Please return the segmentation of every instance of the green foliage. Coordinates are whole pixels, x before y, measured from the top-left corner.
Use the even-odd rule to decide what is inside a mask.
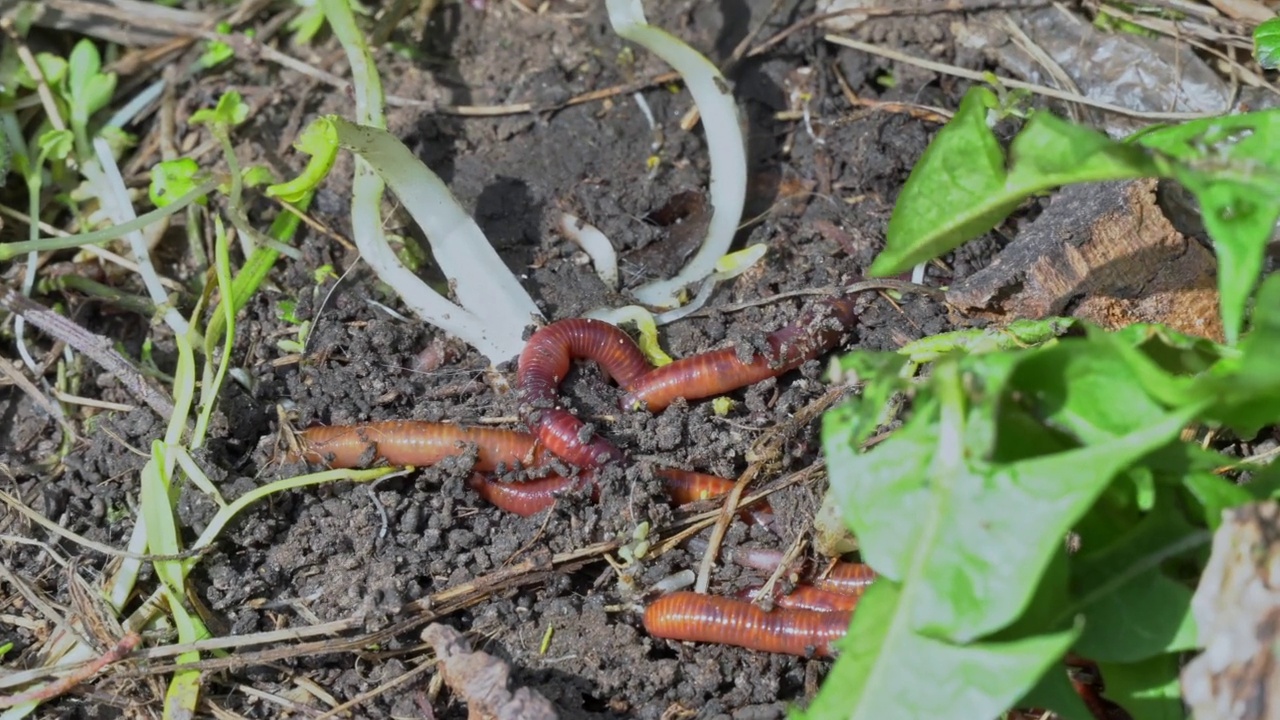
[[[1271,70],[1280,67],[1280,17],[1267,19],[1256,27],[1253,34],[1255,59],[1265,69]]]
[[[1148,325],[1110,333],[1077,321],[1071,334],[1056,320],[1021,325],[1016,333],[959,334],[948,342],[919,347],[935,363],[926,381],[909,384],[898,371],[906,357],[897,353],[857,352],[841,360],[840,370],[868,383],[862,395],[824,417],[823,440],[833,494],[867,561],[882,577],[861,602],[831,676],[805,718],[992,717],[1011,706],[1033,704],[1087,720],[1065,682],[1061,658],[1067,649],[1101,663],[1109,697],[1140,718],[1179,717],[1176,654],[1199,647],[1190,601],[1222,510],[1276,493],[1280,473],[1268,471],[1243,486],[1218,472],[1232,461],[1181,437],[1189,424],[1247,437],[1280,419],[1280,372],[1273,363],[1280,344],[1280,278],[1270,278],[1259,291],[1254,327],[1237,347],[1221,346]],[[904,424],[890,438],[864,453],[860,446],[882,421],[887,401],[902,394],[910,409]],[[1079,540],[1077,552],[1063,551],[1069,533]]]
[[[892,275],[944,253],[998,225],[1031,196],[1066,184],[1146,177],[1174,178],[1198,198],[1219,259],[1219,286],[1225,332],[1229,341],[1234,343],[1244,325],[1245,310],[1262,266],[1265,248],[1280,211],[1280,110],[1193,121],[1143,132],[1123,142],[1041,111],[1034,113],[1011,144],[1007,158],[989,125],[990,110],[1003,104],[991,89],[979,87],[968,92],[955,117],[940,131],[917,164],[901,194],[889,224],[886,248],[871,267],[872,275]]]

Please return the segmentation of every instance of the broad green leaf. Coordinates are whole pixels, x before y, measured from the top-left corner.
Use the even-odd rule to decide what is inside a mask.
[[[1203,519],[1210,530],[1215,530],[1222,524],[1222,513],[1226,510],[1253,502],[1256,498],[1252,492],[1262,488],[1238,485],[1232,479],[1207,472],[1197,472],[1183,476],[1182,480],[1186,488],[1199,503],[1203,510]]]
[[[908,361],[900,354],[890,352],[856,351],[838,358],[828,374],[830,382],[847,384],[864,383],[861,393],[833,415],[828,415],[823,421],[846,427],[845,432],[848,442],[855,448],[866,442],[877,428],[886,421],[885,415],[889,402],[895,393],[909,389],[910,382],[898,374]]]
[[[1280,67],[1280,18],[1273,17],[1263,22],[1256,27],[1253,34],[1254,46],[1254,56],[1260,66],[1265,69],[1270,70]]]
[[[1032,689],[1018,701],[1017,707],[1049,710],[1057,713],[1060,720],[1096,720],[1074,688],[1063,666],[1059,664],[1051,667]]]
[[[1079,599],[1063,614],[1062,621],[1083,612],[1086,619],[1084,631],[1076,647],[1080,654],[1100,662],[1132,662],[1145,659],[1161,653],[1192,649],[1196,642],[1196,630],[1190,607],[1192,590],[1165,575],[1161,564],[1206,546],[1210,539],[1209,532],[1189,526],[1172,500],[1163,500],[1139,523],[1108,546],[1092,551],[1081,552],[1073,562],[1073,596]],[[1090,550],[1098,545],[1084,538]]]
[[[1225,335],[1229,344],[1234,344],[1243,327],[1245,308],[1261,272],[1266,246],[1280,211],[1280,111],[1268,110],[1246,114],[1203,119],[1144,133],[1135,139],[1137,143],[1160,152],[1173,159],[1168,172],[1193,193],[1199,202],[1205,226],[1213,240],[1219,261],[1219,287]]]
[[[984,88],[970,89],[953,119],[941,130],[915,166],[897,202],[887,231],[886,247],[870,268],[871,275],[892,275],[944,253],[995,227],[1031,195],[1069,183],[1122,179],[1155,174],[1158,168],[1143,149],[1115,141],[1103,134],[1056,118],[1047,112],[1036,112],[1009,148],[1012,161],[1006,174],[1004,152],[986,122],[986,104],[991,103],[991,92]]]
[[[1036,579],[1053,554],[1062,550],[1062,538],[1119,472],[1154,448],[1175,438],[1192,413],[1184,412],[1168,414],[1160,422],[1108,442],[1004,465],[988,465],[971,458],[965,469],[946,480],[935,473],[930,506],[922,511],[927,526],[920,540],[925,557],[921,573],[921,598],[912,615],[919,629],[965,642],[1006,626],[1024,611]],[[872,539],[855,526],[854,531],[866,549],[872,545]]]
[[[888,440],[864,455],[859,450],[862,425],[857,422],[857,405],[846,405],[828,412],[824,417],[823,442],[830,479],[830,490],[838,500],[846,523],[860,537],[863,560],[883,576],[895,580],[903,579],[920,531],[920,518],[916,514],[928,506],[930,493],[928,470],[937,441],[935,404],[927,400],[917,404],[911,419]]]
[[[909,589],[889,581],[875,583],[861,599],[847,637],[841,643],[841,653],[819,695],[802,717],[812,720],[882,720],[889,718],[992,718],[1010,707],[1059,661],[1078,634],[1078,628],[1008,641],[956,645],[918,634],[911,629],[906,606],[912,603]]]
[[[1180,684],[1178,679],[1179,661],[1177,654],[1167,654],[1130,664],[1099,663],[1099,667],[1106,686],[1105,696],[1123,707],[1136,720],[1186,720],[1180,693]]]
[[[1135,380],[1129,362],[1111,346],[1079,338],[1069,338],[1029,356],[1015,371],[1011,384],[1038,416],[1051,425],[1069,432],[1085,443],[1102,442],[1157,422],[1164,414],[1164,410]]]
[[[1158,168],[1141,149],[1115,141],[1103,133],[1058,118],[1048,112],[1040,111],[1035,114],[1009,147],[1012,164],[1008,178],[1006,192],[1018,193],[1024,196],[1066,184],[1132,178],[1155,174]]]
[[[1001,194],[1006,178],[1004,152],[986,124],[988,103],[996,102],[994,94],[987,88],[975,87],[966,94],[952,120],[940,130],[915,166],[900,194],[888,227],[886,248],[874,262],[870,274],[880,276],[894,274],[946,251],[994,227],[1019,205],[1022,198],[1008,198]]]

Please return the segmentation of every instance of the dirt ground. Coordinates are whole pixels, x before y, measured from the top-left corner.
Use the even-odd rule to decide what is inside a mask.
[[[659,533],[673,517],[649,471],[655,463],[737,477],[755,440],[823,394],[822,362],[734,395],[741,402],[724,418],[703,402],[680,404],[658,415],[615,413],[619,392],[590,367],[579,367],[562,390],[582,415],[616,415],[600,427],[636,461],[614,476],[598,506],[582,498],[562,500],[553,511],[522,520],[487,505],[465,486],[465,468],[453,462],[372,486],[342,484],[288,493],[245,513],[200,562],[191,579],[216,634],[239,635],[359,616],[368,631],[389,625],[403,605],[546,551],[563,552],[631,533],[640,519],[652,519]],[[676,358],[758,337],[796,318],[807,299],[791,298],[728,313],[714,308],[786,292],[856,282],[881,247],[895,197],[938,125],[903,113],[850,107],[838,76],[859,96],[955,108],[966,84],[826,44],[812,27],[739,64],[728,74],[749,124],[751,187],[740,244],[769,243],[762,266],[719,288],[708,311],[662,329],[663,346]],[[702,134],[679,129],[691,98],[674,86],[642,91],[663,133],[657,171],[645,167],[654,133],[628,94],[550,112],[490,118],[437,114],[421,107],[391,107],[389,127],[446,180],[550,319],[570,317],[617,300],[549,223],[555,209],[569,208],[598,225],[620,246],[627,285],[670,272],[689,249],[677,232],[644,219],[683,192],[705,190],[709,169]],[[325,234],[303,228],[300,262],[283,261],[239,320],[235,362],[247,382],[227,382],[211,445],[200,460],[228,499],[300,469],[274,463],[281,409],[297,427],[406,417],[516,427],[514,398],[493,392],[482,357],[470,350],[429,373],[417,370],[419,354],[440,336],[432,327],[391,317],[368,300],[397,305],[351,252]],[[569,718],[776,718],[812,697],[831,663],[648,638],[634,609],[640,592],[671,573],[696,566],[700,555],[681,548],[645,561],[629,586],[603,561],[494,598],[445,619],[514,667],[514,682],[542,692]],[[484,11],[456,2],[437,9],[417,61],[386,52],[377,56],[388,94],[456,106],[552,101],[667,71],[662,62],[636,47],[634,66],[619,62],[625,45],[610,31],[602,2],[552,2],[545,16],[492,0]],[[13,386],[0,388],[0,475],[5,489],[72,531],[119,548],[127,543],[143,458],[137,452],[163,433],[164,421],[145,408],[97,414],[85,440],[52,472],[37,461],[54,451],[55,425]],[[240,90],[256,110],[235,135],[241,161],[270,163],[282,176],[297,172],[302,160],[287,149],[299,126],[319,114],[350,111],[350,96],[278,65],[239,60],[180,91],[180,122],[230,88]],[[286,712],[243,688],[287,695],[303,677],[345,702],[406,671],[423,652],[417,630],[357,653],[310,654],[212,672],[204,678],[207,698],[245,717],[280,717]],[[812,1],[773,3],[769,0],[674,1],[648,5],[649,19],[721,61],[758,25],[757,42],[816,12]],[[867,295],[853,347],[880,349],[953,328],[942,306],[924,297]],[[938,14],[872,20],[852,36],[981,71],[978,55],[953,46],[949,27],[959,16]],[[154,682],[125,680],[72,693],[47,709],[59,717],[139,716],[137,702],[159,708]],[[94,332],[118,339],[134,358],[152,332],[157,366],[169,369],[174,347],[162,328],[72,296],[71,316]],[[735,523],[726,542],[784,549],[805,532],[822,490],[820,480],[787,488],[773,499],[784,519],[782,537]],[[3,565],[57,602],[68,603],[66,575],[39,546],[2,543]],[[424,680],[375,697],[351,710],[355,717],[425,717]],[[316,219],[345,234],[351,163],[344,156],[311,208]],[[929,284],[943,285],[980,267],[996,243],[989,237],[929,268]],[[771,480],[819,461],[818,421],[791,437]],[[289,360],[275,343],[295,331],[278,317],[287,299],[315,326],[304,358]],[[799,70],[811,70],[812,134],[801,121],[780,120]],[[187,489],[180,514],[193,539],[216,509],[201,493]],[[82,394],[134,404],[119,385],[88,364]],[[329,39],[298,56],[328,72],[347,74],[335,42]],[[57,541],[89,582],[99,581],[109,564],[103,557]],[[713,590],[727,594],[764,577],[728,566],[714,574]],[[40,640],[34,630],[0,624],[0,642],[14,642],[13,658]],[[444,692],[434,703],[434,717],[465,717],[465,709]],[[8,514],[1,531],[56,540]],[[175,241],[165,272],[182,279],[182,245]],[[314,270],[328,262],[343,279],[314,286]],[[277,209],[259,200],[256,219],[264,228]],[[396,214],[389,230],[412,235],[406,215]],[[555,632],[545,653],[540,648],[548,626]]]

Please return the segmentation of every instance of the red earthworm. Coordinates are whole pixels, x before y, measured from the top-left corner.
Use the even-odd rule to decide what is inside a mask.
[[[754,650],[805,656],[831,657],[835,654],[832,643],[846,634],[853,613],[847,611],[827,612],[780,609],[768,612],[747,601],[682,591],[662,596],[648,605],[644,613],[644,627],[651,636],[675,640],[727,644]]]
[[[667,492],[675,505],[680,506],[725,495],[733,489],[735,481],[716,476],[670,468],[661,468],[654,471],[663,481]],[[766,501],[762,500],[748,508],[741,508],[740,515],[744,521],[753,522],[767,527],[772,525],[772,509]]]
[[[510,466],[520,463],[533,467],[542,467],[549,459],[531,434],[494,428],[476,428],[421,421],[384,421],[348,426],[316,426],[298,433],[302,451],[287,457],[289,461],[302,460],[331,467],[355,467],[364,459],[396,465],[429,466],[451,456],[460,456],[471,446],[477,451],[473,469],[481,473],[492,472],[501,465]],[[580,485],[593,481],[587,474],[572,478],[556,476],[515,483],[502,482],[477,473],[468,481],[486,500],[503,509],[524,516],[538,512],[554,503],[556,495],[576,483]],[[657,471],[674,503],[680,505],[725,494],[733,487],[734,481],[714,476],[664,467]],[[767,503],[755,509],[743,511],[744,516],[766,525],[772,513]]]
[[[467,483],[484,499],[502,510],[526,517],[551,507],[555,502],[559,494],[575,487],[582,487],[589,483],[593,484],[593,496],[598,494],[598,487],[589,476],[568,477],[556,476],[520,482],[502,482],[481,473],[473,473]]]
[[[846,594],[859,595],[877,578],[876,574],[868,565],[842,561],[836,561],[826,573],[820,573],[807,581],[814,586],[823,589]]]
[[[659,412],[677,399],[694,400],[718,395],[783,374],[828,351],[838,343],[845,332],[852,327],[856,319],[854,299],[850,297],[837,297],[820,303],[789,325],[767,336],[766,342],[771,350],[766,354],[753,353],[750,360],[742,361],[737,348],[726,348],[686,358],[648,372],[627,387],[628,392],[623,401],[623,408],[645,407],[652,412]]]
[[[603,321],[578,318],[555,322],[540,329],[528,340],[519,360],[518,383],[524,404],[521,410],[526,426],[548,450],[569,463],[588,469],[597,468],[609,462],[623,459],[622,451],[603,438],[591,436],[581,421],[559,405],[558,386],[568,373],[573,359],[590,359],[596,361],[604,372],[625,388],[652,368],[632,339],[617,327]]]
[[[806,610],[822,612],[854,611],[861,595],[838,592],[809,585],[800,585],[795,587],[788,593],[775,592],[772,600],[774,605],[780,608]],[[745,589],[739,596],[753,602],[762,588],[757,586]]]
[[[519,360],[518,380],[525,406],[522,411],[526,425],[550,451],[571,464],[590,469],[624,458],[620,450],[606,439],[588,433],[584,424],[558,403],[558,388],[575,358],[595,360],[609,376],[628,391],[621,404],[625,408],[647,407],[652,413],[663,410],[678,398],[698,399],[725,393],[788,372],[832,348],[856,320],[854,299],[840,296],[817,304],[791,324],[767,336],[768,354],[755,354],[745,362],[735,347],[696,355],[659,368],[652,368],[633,340],[614,325],[591,319],[567,319],[542,327],[528,340]]]
[[[477,454],[474,469],[484,472],[496,470],[501,465],[512,466],[519,462],[528,467],[541,467],[550,460],[532,437],[525,433],[495,428],[479,428],[421,421],[394,420],[345,426],[316,426],[300,432],[301,453],[290,453],[286,461],[303,460],[312,464],[324,464],[336,468],[358,466],[368,452],[370,460],[381,460],[392,465],[429,466],[449,457],[463,455],[468,446],[475,446]]]

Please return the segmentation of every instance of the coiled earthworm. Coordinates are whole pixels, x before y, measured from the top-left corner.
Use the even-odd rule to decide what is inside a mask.
[[[831,657],[835,654],[832,643],[845,635],[853,614],[847,611],[823,612],[793,609],[766,611],[744,600],[681,591],[662,596],[648,605],[644,613],[644,626],[650,635],[666,639],[725,644],[754,650],[803,656]]]
[[[767,336],[765,341],[771,351],[765,354],[752,354],[749,360],[743,361],[737,348],[726,348],[686,358],[648,372],[627,387],[628,393],[623,400],[623,408],[645,407],[652,412],[660,412],[677,399],[695,400],[722,394],[787,372],[833,348],[857,320],[853,298],[839,297],[821,302],[805,313],[795,322]]]
[[[633,339],[614,325],[591,319],[568,319],[548,325],[533,333],[519,359],[518,381],[524,403],[522,415],[527,427],[549,451],[573,465],[594,469],[608,462],[621,460],[624,454],[610,442],[589,432],[583,423],[559,404],[558,387],[575,359],[595,360],[627,393],[621,404],[626,409],[644,407],[654,413],[663,410],[678,398],[699,399],[725,393],[787,372],[831,349],[857,320],[853,298],[837,297],[818,303],[793,323],[765,337],[770,352],[751,355],[745,361],[737,348],[727,348],[693,356],[656,369],[651,368]]]
[[[798,585],[788,593],[774,592],[772,599],[773,604],[779,608],[808,610],[822,612],[854,611],[862,593],[846,593],[820,588],[810,585]],[[754,601],[762,588],[758,586],[745,589],[739,596],[746,600]]]
[[[592,359],[619,385],[627,387],[651,368],[643,354],[628,335],[615,326],[599,320],[576,318],[555,322],[540,329],[529,339],[519,359],[518,380],[523,405],[521,410],[526,427],[554,454],[572,464],[585,468],[597,468],[609,462],[621,460],[624,456],[617,447],[600,436],[592,437],[582,422],[559,405],[558,387],[567,374],[574,359]]]

